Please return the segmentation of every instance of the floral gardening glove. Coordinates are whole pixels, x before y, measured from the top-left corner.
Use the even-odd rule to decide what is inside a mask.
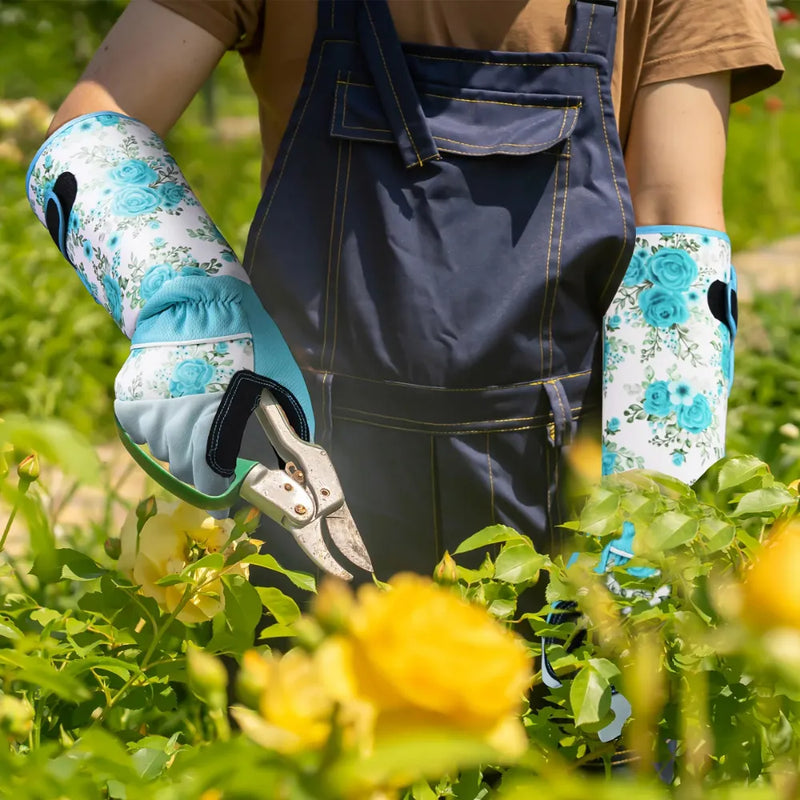
[[[115,113],[98,113],[72,120],[51,136],[37,154],[28,172],[27,191],[33,209],[94,299],[106,309],[131,341],[131,353],[115,380],[115,412],[120,423],[135,442],[148,445],[155,458],[169,462],[171,473],[208,494],[219,494],[230,484],[244,429],[263,387],[272,390],[297,433],[307,440],[313,439],[313,413],[304,379],[282,335],[255,295],[242,265],[197,200],[160,137],[141,122]]]

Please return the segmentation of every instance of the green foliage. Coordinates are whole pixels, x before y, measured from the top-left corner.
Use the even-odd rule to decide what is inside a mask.
[[[731,454],[753,453],[771,466],[777,477],[787,482],[800,478],[800,410],[795,401],[800,391],[800,352],[797,347],[800,330],[800,320],[795,312],[796,298],[793,292],[787,292],[755,297],[752,306],[743,308],[739,337],[736,343],[736,360],[735,375],[728,413],[728,449]]]

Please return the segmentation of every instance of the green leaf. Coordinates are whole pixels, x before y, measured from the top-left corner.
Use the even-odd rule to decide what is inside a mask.
[[[256,554],[242,559],[242,563],[246,563],[265,568],[279,573],[287,577],[293,584],[299,588],[309,592],[316,592],[316,584],[315,579],[312,575],[302,572],[290,570],[282,567],[272,555],[266,554]]]
[[[611,697],[611,687],[607,678],[590,663],[582,668],[572,680],[570,687],[570,702],[576,725],[593,725],[599,722],[609,713]]]
[[[740,486],[755,477],[765,477],[770,476],[769,466],[754,456],[747,455],[728,459],[720,469],[717,484],[717,491],[722,492]]]
[[[170,754],[162,750],[145,747],[138,750],[133,754],[132,759],[134,765],[140,777],[146,781],[154,780],[163,772],[170,758]]]
[[[84,685],[71,676],[55,669],[49,662],[41,658],[9,650],[0,650],[0,663],[17,668],[17,672],[12,673],[14,679],[37,686],[69,702],[78,702],[89,699],[91,695]]]
[[[709,553],[721,550],[731,545],[736,535],[736,528],[726,521],[712,517],[706,517],[700,521],[699,534],[705,541],[705,547]]]
[[[64,617],[63,613],[49,608],[38,608],[30,613],[31,619],[40,624],[44,628],[56,621],[62,621]]]
[[[255,587],[251,585],[247,579],[240,575],[224,575],[222,579],[225,602],[224,612],[215,616],[212,621],[213,637],[206,647],[210,652],[226,652],[240,654],[252,646],[255,638],[255,629],[262,616],[262,604],[261,599]]]
[[[293,627],[277,624],[273,624],[262,630],[259,635],[259,640],[265,640],[275,638],[290,638],[295,636],[297,632]]]
[[[516,584],[528,582],[534,582],[538,579],[540,570],[548,560],[545,556],[537,553],[533,545],[527,542],[506,543],[495,560],[495,571],[494,576],[495,580]]]
[[[588,664],[600,674],[604,678],[609,681],[620,675],[620,670],[615,664],[607,659],[597,658],[589,659]]]
[[[642,536],[647,551],[657,553],[680,546],[693,539],[697,533],[699,523],[697,519],[677,511],[666,511],[655,518],[652,523],[641,531]],[[637,531],[637,535],[641,532]]]
[[[22,638],[22,632],[9,621],[4,622],[0,622],[0,636],[13,641]]]
[[[255,587],[263,605],[279,624],[286,626],[290,625],[295,622],[300,618],[301,614],[300,610],[295,601],[275,587]]]
[[[225,563],[225,559],[222,553],[215,552],[207,554],[196,561],[189,564],[182,571],[182,575],[190,576],[199,569],[208,569],[214,571],[221,571]]]
[[[101,577],[108,571],[85,554],[69,548],[57,548],[50,553],[36,557],[31,572],[44,583],[53,583],[60,580],[83,581],[89,581]]]
[[[605,488],[599,487],[590,497],[580,514],[580,528],[587,535],[600,537],[611,533],[618,529],[622,523],[620,508],[620,495]]]
[[[748,515],[778,515],[788,506],[794,506],[797,502],[797,496],[784,487],[775,486],[756,490],[745,494],[740,498],[735,509],[731,514],[732,518]]]
[[[493,525],[482,529],[465,540],[453,551],[453,555],[468,552],[494,544],[503,543],[511,541],[530,541],[529,539],[506,525]]]

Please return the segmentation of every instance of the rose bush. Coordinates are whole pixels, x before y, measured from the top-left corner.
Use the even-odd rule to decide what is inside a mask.
[[[353,591],[340,583],[324,583],[306,613],[275,587],[253,587],[246,576],[265,568],[315,595],[312,577],[283,569],[251,539],[258,515],[245,509],[232,520],[215,520],[186,505],[149,497],[127,516],[118,540],[103,527],[93,530],[54,526],[42,478],[56,459],[90,482],[100,474],[90,448],[63,428],[12,418],[0,423],[0,446],[9,465],[0,495],[15,508],[0,542],[0,798],[100,797],[157,800],[276,797],[293,800],[408,800],[552,797],[696,796],[792,798],[800,727],[800,636],[793,616],[798,489],[779,484],[764,464],[749,456],[722,461],[693,489],[664,476],[634,470],[597,481],[597,446],[585,441],[573,453],[586,495],[569,527],[580,532],[570,564],[538,553],[528,538],[504,526],[492,526],[470,537],[435,569],[435,580],[406,574]],[[635,559],[603,576],[594,571],[603,554],[629,525],[635,526]],[[634,711],[619,741],[603,742],[597,735],[615,715],[614,691],[629,699]],[[624,748],[631,780],[600,782],[582,768],[611,763]],[[538,662],[543,640],[561,688],[546,688]],[[519,604],[542,579],[547,576],[547,605]],[[553,619],[551,603],[575,603],[581,618]],[[479,568],[460,567],[461,554],[484,549]],[[15,519],[24,521],[30,536],[25,547],[13,533]],[[23,455],[35,444],[46,467]],[[294,645],[271,648],[276,637],[293,637]]]

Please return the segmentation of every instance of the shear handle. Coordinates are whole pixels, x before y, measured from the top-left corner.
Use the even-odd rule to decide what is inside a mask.
[[[302,483],[314,500],[316,509],[316,518],[324,517],[341,507],[344,502],[344,495],[333,465],[326,451],[318,445],[306,442],[297,435],[291,427],[283,410],[269,390],[263,389],[256,411],[256,415],[278,456],[286,462],[292,462],[298,466],[303,473]]]

